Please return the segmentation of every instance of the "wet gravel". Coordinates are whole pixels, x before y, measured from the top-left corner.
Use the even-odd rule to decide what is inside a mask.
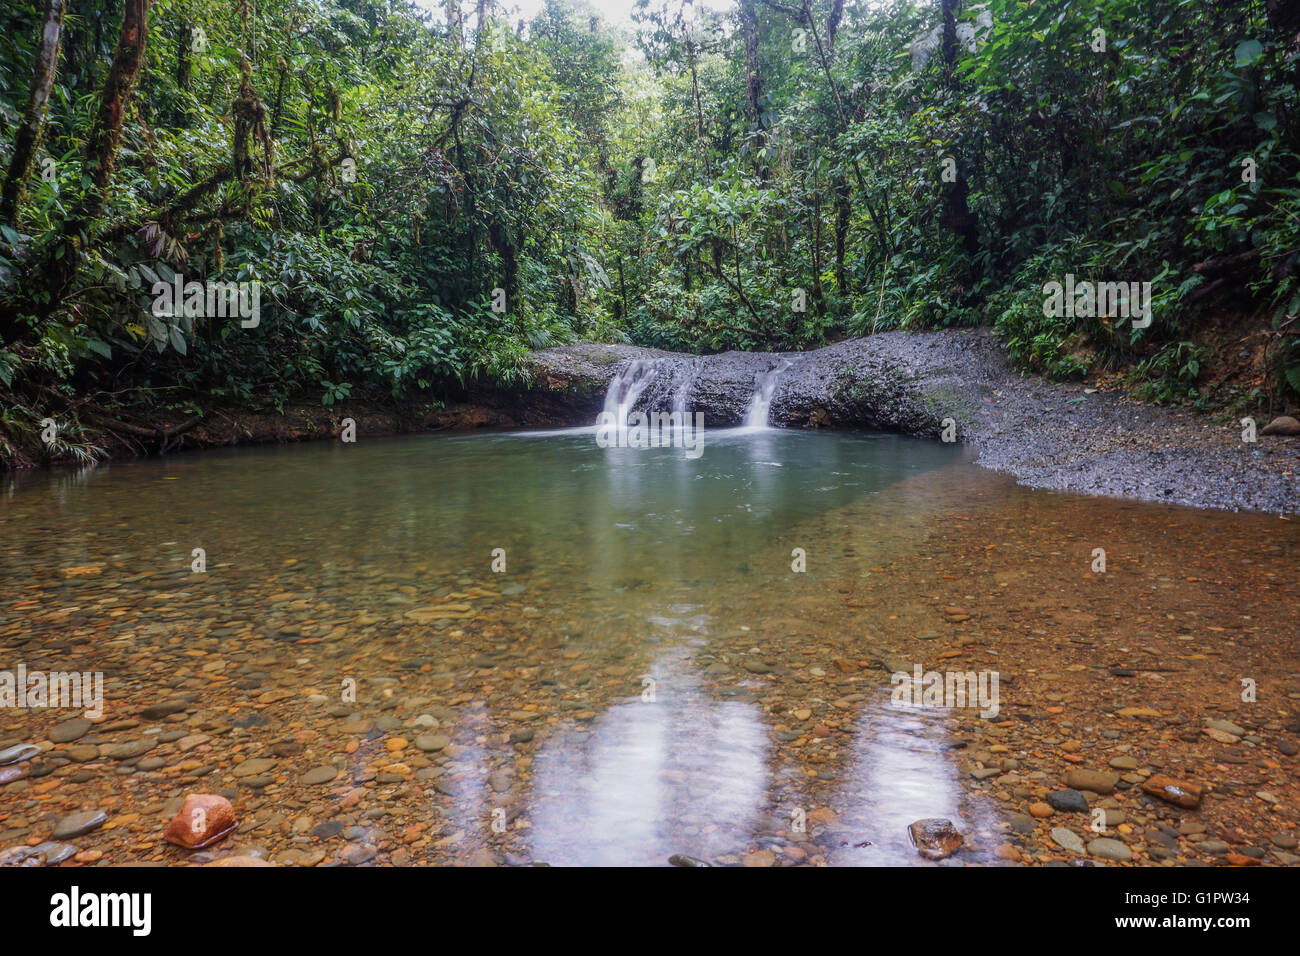
[[[957,439],[975,449],[980,465],[1011,474],[1025,486],[1200,507],[1293,514],[1300,510],[1300,437],[1259,436],[1254,444],[1242,441],[1240,425],[1217,424],[1187,411],[1142,405],[1123,392],[1094,390],[1085,383],[1057,384],[1013,371],[999,342],[986,330],[926,332],[888,332],[805,353],[726,353],[702,357],[631,346],[575,345],[537,351],[527,360],[534,377],[528,397],[545,405],[552,418],[583,425],[594,421],[610,381],[634,360],[657,359],[665,368],[641,398],[643,408],[668,408],[670,395],[689,387],[689,410],[704,412],[706,424],[727,426],[741,423],[759,376],[787,362],[772,401],[770,423],[786,427],[861,427],[940,438],[946,419],[952,419]]]

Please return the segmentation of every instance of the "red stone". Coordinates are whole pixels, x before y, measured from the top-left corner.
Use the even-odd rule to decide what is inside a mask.
[[[1189,809],[1195,809],[1200,806],[1203,794],[1203,788],[1197,784],[1163,775],[1156,775],[1147,779],[1143,785],[1144,791],[1165,801]]]
[[[223,797],[209,794],[191,794],[186,797],[180,810],[169,824],[165,833],[166,840],[187,849],[194,850],[212,845],[233,831],[238,824],[230,801]]]

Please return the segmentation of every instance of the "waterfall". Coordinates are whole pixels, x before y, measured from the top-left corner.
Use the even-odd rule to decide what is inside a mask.
[[[681,415],[684,421],[687,413],[687,408],[699,369],[699,360],[692,360],[687,369],[682,383],[674,393],[672,401],[672,411]]]
[[[771,402],[774,395],[778,376],[792,364],[788,359],[780,365],[768,370],[759,376],[744,423],[745,428],[768,428],[768,418]]]
[[[614,416],[613,420],[621,426],[628,424],[628,416],[634,409],[638,399],[657,374],[656,361],[638,359],[633,361],[611,381],[604,403],[604,412]]]
[[[659,412],[669,410],[674,414],[670,422],[689,422],[693,417],[690,410],[702,383],[710,381],[706,376],[711,367],[702,359],[697,358],[686,361],[674,357],[633,359],[612,377],[605,395],[601,420],[625,429],[630,423],[628,418],[636,412]],[[769,412],[781,374],[793,364],[790,360],[774,356],[776,362],[756,376],[742,424],[746,428],[760,429],[768,427]]]

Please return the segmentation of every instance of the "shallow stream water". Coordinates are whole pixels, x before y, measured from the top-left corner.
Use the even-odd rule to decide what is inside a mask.
[[[27,777],[0,786],[0,847],[39,836],[58,815],[91,806],[136,819],[78,838],[110,862],[185,858],[156,837],[183,793],[228,792],[247,822],[235,839],[280,862],[509,862],[661,864],[675,853],[720,862],[918,863],[906,826],[919,817],[949,817],[968,837],[968,848],[951,861],[994,863],[1006,811],[1020,801],[969,787],[953,748],[988,746],[972,729],[1048,706],[1033,678],[1069,667],[1055,626],[1111,646],[1093,669],[1127,661],[1161,623],[1149,600],[1156,591],[1180,613],[1257,637],[1284,694],[1296,674],[1295,612],[1271,593],[1222,595],[1211,571],[1170,588],[1164,576],[1207,564],[1207,552],[1249,554],[1241,586],[1295,570],[1299,540],[1294,523],[1030,492],[974,465],[957,446],[877,434],[745,428],[707,431],[698,459],[677,448],[598,448],[592,429],[421,437],[231,450],[9,479],[0,503],[0,667],[105,672],[104,719],[78,740],[50,745]],[[1001,717],[891,707],[889,671],[936,666],[946,652],[963,671],[1010,667]],[[75,710],[0,710],[0,747],[43,740]],[[140,738],[156,744],[140,756],[110,757],[113,746]],[[1093,545],[1111,549],[1108,573],[1090,571]],[[1187,623],[1160,638],[1215,639]],[[179,713],[146,720],[141,710],[174,700]],[[337,772],[321,785],[302,778],[321,766]],[[271,761],[259,774],[238,771],[250,759]],[[194,549],[203,549],[207,570],[194,572]]]

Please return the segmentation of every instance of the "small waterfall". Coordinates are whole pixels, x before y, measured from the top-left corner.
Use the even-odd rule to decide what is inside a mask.
[[[634,410],[637,400],[657,375],[657,361],[637,359],[633,361],[611,381],[605,400],[603,411],[614,416],[614,421],[621,426],[628,424],[628,415]]]
[[[774,395],[779,375],[792,364],[787,360],[782,364],[771,369],[759,376],[744,423],[745,428],[768,428],[768,418],[771,402]]]
[[[699,360],[693,360],[689,365],[681,384],[674,393],[672,401],[672,411],[681,415],[684,421],[687,414],[687,408],[699,370]]]

